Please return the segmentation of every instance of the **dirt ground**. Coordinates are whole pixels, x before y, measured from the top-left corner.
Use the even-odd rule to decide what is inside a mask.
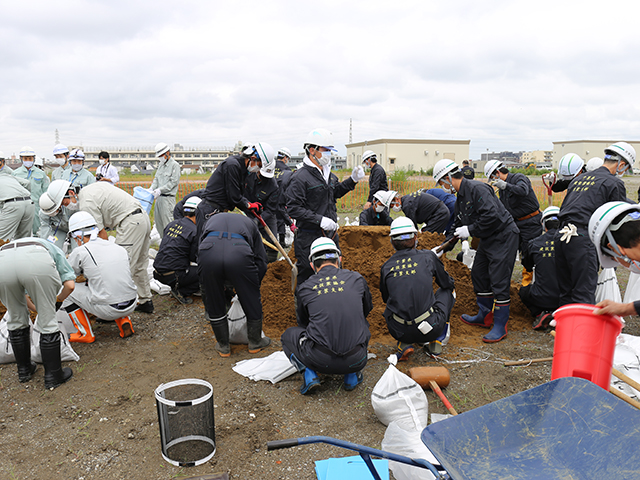
[[[354,453],[331,446],[311,445],[267,452],[266,441],[323,434],[379,449],[386,428],[376,417],[370,404],[371,391],[388,366],[386,359],[394,347],[381,314],[384,308],[378,288],[380,266],[392,253],[387,227],[348,227],[339,229],[345,268],[358,271],[367,279],[375,305],[369,317],[372,335],[369,352],[375,354],[364,370],[364,383],[350,393],[342,390],[342,377],[324,376],[319,390],[309,397],[298,394],[302,377],[298,373],[274,385],[268,382],[253,382],[230,370],[240,360],[264,356],[281,349],[279,338],[284,329],[295,324],[290,269],[283,260],[271,265],[263,283],[264,331],[274,342],[264,353],[251,356],[243,345],[233,346],[231,358],[221,359],[213,349],[215,341],[198,296],[192,305],[182,306],[169,296],[154,296],[155,314],[135,313],[132,318],[136,335],[122,340],[114,324],[94,323],[95,344],[72,344],[81,361],[70,363],[75,376],[66,384],[52,391],[44,391],[41,365],[30,383],[19,384],[14,364],[0,365],[0,477],[4,479],[160,479],[183,478],[227,471],[232,479],[315,479],[314,461]],[[445,267],[456,281],[457,301],[451,317],[452,338],[437,361],[418,349],[408,362],[398,365],[403,372],[414,366],[446,365],[452,380],[445,393],[459,414],[550,380],[551,363],[542,363],[524,367],[504,367],[503,361],[552,356],[554,343],[550,334],[531,330],[532,319],[517,296],[517,284],[512,285],[512,304],[508,338],[490,346],[480,341],[486,330],[461,324],[460,313],[475,313],[476,307],[468,269],[457,261],[445,258]],[[162,458],[154,390],[162,383],[185,378],[200,378],[214,386],[216,452],[212,460],[198,467],[184,468],[172,466]],[[430,413],[448,413],[435,394],[427,390]],[[431,248],[444,240],[440,235],[422,234],[419,248]],[[640,335],[640,321],[635,317],[628,319],[624,333]]]

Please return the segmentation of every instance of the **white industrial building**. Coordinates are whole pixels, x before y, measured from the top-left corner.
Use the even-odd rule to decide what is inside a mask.
[[[640,152],[640,141],[619,140],[572,140],[570,141],[563,141],[553,142],[553,168],[556,169],[561,158],[568,153],[573,153],[579,155],[585,162],[594,157],[604,158],[604,148],[612,144],[620,141],[624,141],[633,146],[636,152]]]

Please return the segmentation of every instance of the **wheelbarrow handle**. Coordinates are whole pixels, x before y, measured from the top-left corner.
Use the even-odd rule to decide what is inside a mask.
[[[268,451],[286,448],[288,448],[299,445],[298,439],[283,439],[285,440],[267,441],[267,449]]]

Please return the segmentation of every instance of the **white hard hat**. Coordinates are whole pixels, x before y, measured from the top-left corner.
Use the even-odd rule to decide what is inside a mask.
[[[44,166],[44,161],[42,157],[36,157],[34,163],[35,166]]]
[[[285,147],[283,147],[278,150],[278,157],[286,157],[291,158],[291,154],[289,149]]]
[[[611,233],[616,230],[623,224],[630,220],[640,220],[640,205],[623,202],[608,202],[598,208],[592,215],[589,222],[589,236],[596,248],[599,260],[603,268],[610,268],[620,265],[614,258],[626,258],[621,255],[610,248],[608,243],[617,251],[617,245]],[[615,225],[612,225],[612,221],[625,212],[629,214]]]
[[[69,152],[69,148],[62,144],[56,144],[53,149],[53,153],[54,155],[59,154],[64,154]]]
[[[334,147],[333,139],[333,135],[329,130],[318,128],[308,133],[307,139],[304,146],[316,146],[325,148],[333,151],[337,151]]]
[[[397,196],[398,192],[394,191],[382,191],[382,190],[377,192],[372,196],[378,200],[387,208],[389,208],[393,199]]]
[[[170,150],[169,147],[166,143],[160,142],[155,147],[155,157],[159,157],[163,155]]]
[[[40,197],[39,204],[41,209],[46,215],[53,216],[61,205],[62,201],[67,194],[71,186],[72,185],[68,180],[55,180],[51,182],[46,192]]]
[[[82,160],[84,163],[85,157],[85,156],[83,151],[79,149],[73,149],[70,153],[69,158],[70,162],[72,160]]]
[[[313,262],[318,259],[322,258],[327,259],[337,259],[341,254],[335,243],[332,239],[325,237],[318,237],[312,244],[310,248],[309,261]]]
[[[633,167],[635,163],[636,155],[635,149],[627,142],[618,142],[609,146],[604,149],[605,157],[607,160],[606,155],[618,155],[628,163],[630,167],[630,172],[633,173]]]
[[[412,220],[407,217],[402,216],[395,219],[392,223],[390,227],[390,237],[395,238],[399,236],[410,235],[405,238],[413,238],[417,230]]]
[[[562,157],[558,165],[558,174],[562,176],[566,180],[574,178],[582,169],[584,165],[584,161],[581,157],[574,153],[568,153]]]
[[[543,211],[541,221],[544,227],[546,221],[549,220],[553,219],[557,220],[560,210],[560,208],[556,206],[549,206]]]
[[[486,178],[490,178],[495,172],[498,169],[504,165],[502,161],[498,160],[490,160],[485,164],[484,169],[484,174]]]
[[[28,146],[23,146],[19,154],[20,157],[27,156],[35,156],[35,152],[32,148]]]
[[[370,150],[368,150],[364,152],[362,156],[362,161],[364,162],[368,159],[372,157],[376,157],[376,153]]]
[[[436,183],[437,184],[446,174],[454,173],[459,170],[459,166],[452,160],[444,159],[437,162],[434,167],[433,172],[433,177]]]
[[[186,210],[196,210],[198,206],[201,202],[202,201],[200,197],[196,196],[192,196],[187,199],[184,204],[183,209]]]
[[[87,231],[96,227],[97,223],[95,219],[89,212],[84,211],[80,211],[75,213],[70,217],[69,222],[69,232]],[[83,234],[79,234],[78,236],[83,236]]]
[[[267,178],[271,178],[275,175],[276,157],[276,151],[270,144],[261,142],[254,145],[255,152],[262,164],[260,172],[261,175]]]
[[[603,165],[604,161],[602,158],[598,157],[594,157],[589,160],[588,161],[586,165],[586,172],[590,172],[595,170]]]

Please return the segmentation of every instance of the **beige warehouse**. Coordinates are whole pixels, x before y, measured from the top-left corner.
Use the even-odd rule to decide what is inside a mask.
[[[379,164],[388,172],[392,172],[396,170],[429,170],[441,159],[451,159],[461,164],[462,161],[469,158],[469,150],[470,140],[434,140],[412,139],[378,139],[369,141],[347,144],[347,167],[351,168],[362,163],[362,154],[369,149],[376,153]]]

